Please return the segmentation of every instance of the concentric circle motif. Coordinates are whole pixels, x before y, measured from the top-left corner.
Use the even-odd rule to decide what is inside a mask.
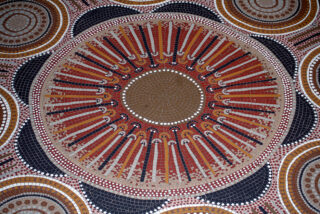
[[[300,66],[300,78],[301,86],[302,84],[304,90],[308,96],[315,104],[319,106],[320,104],[320,73],[319,75],[320,69],[320,48],[315,48],[306,55],[302,62]]]
[[[257,0],[253,1],[249,0],[218,0],[215,2],[218,10],[222,16],[232,23],[243,29],[258,33],[269,34],[280,34],[295,31],[305,27],[311,23],[318,13],[318,2],[315,0],[289,0],[285,1],[273,0]]]
[[[13,58],[22,57],[42,52],[51,47],[59,41],[68,27],[68,15],[65,6],[59,1],[48,1],[41,0],[37,1],[9,1],[0,4],[0,58]]]
[[[181,214],[185,214],[194,213],[192,214],[199,213],[205,213],[224,214],[233,214],[234,212],[221,208],[213,206],[203,205],[190,205],[188,206],[184,206],[172,208],[170,208],[164,211],[160,212],[162,214],[174,214],[178,213]]]
[[[4,145],[5,143],[9,141],[17,126],[19,115],[17,104],[15,100],[9,93],[6,89],[1,86],[0,87],[0,146]]]
[[[285,71],[273,55],[258,43],[248,37],[240,35],[216,23],[207,24],[203,19],[184,15],[156,14],[158,15],[139,15],[107,22],[94,28],[79,36],[54,55],[43,68],[33,85],[31,94],[33,125],[41,139],[43,147],[59,167],[83,180],[122,194],[146,197],[182,196],[187,194],[198,195],[221,188],[249,175],[265,163],[267,158],[284,137],[290,124],[292,109],[294,103],[291,83]]]
[[[320,147],[319,141],[312,141],[314,142],[309,142],[297,148],[293,151],[288,154],[284,160],[281,167],[279,177],[279,188],[282,200],[285,205],[290,213],[320,213]]]
[[[29,213],[42,214],[51,213],[55,214],[72,213],[82,213],[86,214],[90,212],[83,199],[72,189],[57,181],[41,177],[22,176],[24,177],[16,177],[7,179],[0,182],[0,213]]]
[[[169,0],[113,0],[113,1],[124,4],[129,5],[143,6],[146,5],[157,4],[162,3],[167,1]]]

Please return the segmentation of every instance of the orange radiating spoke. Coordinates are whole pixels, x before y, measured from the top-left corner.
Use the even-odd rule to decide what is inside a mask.
[[[191,131],[187,130],[183,131],[182,132],[182,136],[186,136],[191,142],[194,147],[197,151],[200,156],[206,165],[210,170],[213,173],[211,174],[215,174],[215,172],[212,168],[208,161],[203,154],[200,149],[197,145],[197,144],[194,140],[191,135]]]
[[[170,135],[168,133],[164,132],[163,134],[162,132],[160,136],[163,141],[164,145],[165,157],[165,182],[168,183],[169,181],[169,153],[168,140],[170,137]]]
[[[142,139],[146,137],[146,133],[143,131],[137,133],[138,137],[130,151],[127,156],[121,168],[118,173],[117,178],[120,178],[123,172],[123,171],[127,165],[130,159],[136,148],[139,144]]]
[[[86,74],[104,79],[110,82],[107,83],[115,84],[119,82],[119,79],[116,77],[108,77],[94,73],[95,72],[92,72],[82,69],[71,66],[64,64],[66,65],[62,65],[66,68],[71,69],[75,71],[77,71],[81,73]]]
[[[185,61],[187,56],[191,49],[191,48],[193,45],[195,43],[202,32],[203,31],[203,27],[200,27],[199,29],[189,44],[182,58],[180,59],[182,60],[178,60],[180,64],[181,63],[186,63]]]
[[[210,64],[213,60],[223,52],[230,46],[234,43],[232,42],[227,42],[229,43],[225,44],[225,46],[224,46],[217,52],[208,60],[200,67],[204,68]]]
[[[57,134],[71,129],[85,124],[89,123],[102,118],[106,116],[110,116],[110,115],[109,111],[108,113],[106,113],[102,115],[97,116],[86,120],[75,124],[73,124],[62,129],[58,129],[60,130],[54,132],[54,134]]]
[[[89,43],[87,42],[86,44],[89,48],[105,58],[106,59],[119,67],[120,70],[126,73],[128,73],[130,70],[127,69],[123,66],[119,64],[114,60],[106,54],[95,47]]]
[[[109,136],[102,142],[91,150],[84,155],[79,159],[79,161],[83,161],[84,160],[93,154],[108,143],[111,140],[121,131],[122,131],[128,127],[124,124],[120,124],[119,127],[122,126],[123,126],[123,128],[119,128]]]
[[[241,70],[227,75],[224,75],[218,78],[217,78],[213,80],[217,81],[231,77],[238,75],[245,72],[261,66],[263,65],[261,64],[257,64],[252,66]]]
[[[253,125],[265,128],[269,130],[272,129],[268,126],[265,126],[265,125],[254,122],[250,120],[245,119],[241,117],[235,116],[228,114],[222,113],[224,112],[217,110],[219,111],[214,110],[216,111],[213,111],[213,115],[218,116],[222,116],[233,119],[237,120]]]
[[[112,95],[108,93],[107,94],[97,95],[64,95],[66,94],[62,95],[56,94],[57,95],[46,94],[45,97],[50,98],[101,98],[105,100],[110,100],[112,97]]]
[[[165,63],[169,60],[164,58],[163,49],[163,44],[162,29],[161,23],[159,20],[158,25],[158,31],[159,47],[159,51],[160,59],[156,61],[158,61],[160,63]]]
[[[121,32],[122,35],[129,45],[137,57],[140,65],[142,65],[146,63],[147,62],[143,59],[141,57],[137,50],[135,48],[133,44],[122,27],[120,25],[119,28]]]
[[[226,95],[222,94],[221,97],[224,98],[263,98],[263,97],[267,98],[271,98],[275,97],[274,98],[282,96],[279,94],[240,94]]]

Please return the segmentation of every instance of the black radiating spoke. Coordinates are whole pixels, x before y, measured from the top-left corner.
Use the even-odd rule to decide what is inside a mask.
[[[232,162],[218,149],[208,137],[207,139],[207,136],[203,133],[202,133],[195,125],[191,127],[193,128],[204,138],[217,153],[227,162],[231,165],[232,165]]]
[[[146,173],[146,171],[149,159],[151,151],[152,143],[151,145],[153,137],[154,133],[155,132],[151,131],[148,142],[147,149],[144,162],[141,176],[140,181],[143,182],[144,182]]]
[[[0,162],[0,166],[1,166],[12,161],[13,159],[14,161],[14,158],[10,158],[2,162]]]
[[[320,33],[315,33],[317,34],[314,34],[298,42],[293,45],[296,46],[297,46],[315,37],[320,36]]]
[[[138,69],[138,68],[128,57],[113,44],[107,37],[103,37],[104,40],[118,53],[131,65],[134,69]]]
[[[149,59],[151,64],[151,67],[155,67],[158,65],[155,65],[153,58],[150,51],[149,46],[148,46],[146,37],[144,32],[142,26],[139,25],[140,34],[141,34],[143,41],[143,43],[146,49],[148,56]]]
[[[81,110],[85,109],[94,108],[102,106],[114,105],[114,102],[116,101],[111,101],[113,102],[105,103],[98,104],[85,106],[75,108],[60,110],[52,112],[48,112],[47,115],[51,115],[56,114],[68,112]]]
[[[104,88],[113,89],[116,87],[114,86],[101,85],[95,84],[91,84],[83,83],[68,81],[64,80],[54,79],[53,81],[57,82],[62,83],[73,85],[84,86],[91,87]]]
[[[186,163],[183,156],[180,145],[178,137],[177,132],[176,130],[172,131],[174,132],[175,138],[177,145],[178,150],[180,158],[182,162],[186,173],[189,181],[191,181],[191,179],[188,168],[187,167]]]
[[[187,67],[188,70],[192,69],[195,64],[205,53],[212,45],[216,40],[217,40],[218,36],[215,36],[210,42],[204,49],[204,50],[199,53],[199,54],[194,60],[189,67]]]
[[[258,109],[250,108],[237,107],[233,106],[228,106],[224,105],[214,104],[215,101],[210,101],[208,104],[208,106],[209,108],[214,109],[214,107],[218,107],[228,109],[234,109],[244,111],[248,111],[261,112],[273,114],[275,113],[274,111],[270,111]]]
[[[102,126],[87,134],[72,142],[67,145],[70,147],[74,145],[91,136],[94,134],[95,134],[101,131],[107,127],[123,119],[122,117],[119,118],[114,120]]]
[[[260,80],[248,82],[233,84],[219,87],[215,88],[211,88],[212,91],[217,90],[223,89],[226,88],[238,86],[247,85],[258,83],[267,82],[272,81],[277,79],[275,78],[271,78],[273,79]]]
[[[243,133],[233,128],[218,121],[212,118],[208,117],[207,119],[220,125],[244,137],[258,144],[263,145],[262,142],[261,142],[258,140]]]
[[[114,149],[108,156],[104,161],[99,167],[98,170],[102,170],[114,155],[117,151],[124,143],[128,138],[129,135],[132,134],[137,127],[135,125],[124,137],[118,144]]]
[[[236,58],[231,60],[223,65],[212,71],[205,75],[204,74],[204,78],[206,78],[210,76],[220,70],[226,67],[234,62],[235,62],[240,59],[250,54],[250,52],[247,53],[242,55]]]
[[[177,64],[176,60],[178,48],[179,41],[181,29],[182,28],[178,27],[175,41],[174,48],[172,63],[170,64],[175,65]]]
[[[126,75],[124,75],[114,70],[107,67],[92,59],[80,53],[76,52],[74,53],[78,56],[79,56],[84,59],[104,69],[118,75],[122,77]]]

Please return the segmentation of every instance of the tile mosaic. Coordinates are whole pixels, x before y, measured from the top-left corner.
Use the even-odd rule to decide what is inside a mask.
[[[318,121],[320,92],[319,33],[319,1],[313,0],[264,1],[230,0],[205,1],[151,0],[77,0],[0,1],[0,213],[128,213],[264,213],[319,213],[320,150]]]

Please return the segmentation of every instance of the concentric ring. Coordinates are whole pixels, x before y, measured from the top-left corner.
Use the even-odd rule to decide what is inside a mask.
[[[320,156],[319,140],[308,142],[298,147],[289,153],[284,159],[281,165],[279,176],[279,189],[282,201],[290,213],[294,213],[298,212],[305,213],[319,213],[320,207],[320,200],[318,191],[319,189],[318,185],[319,185],[320,168],[320,164],[319,160]]]
[[[42,177],[32,176],[20,176],[5,179],[0,182],[0,211],[3,213],[39,213],[43,214],[48,213],[60,214],[65,213],[80,213],[86,214],[90,212],[83,198],[70,187],[63,184],[59,181]]]
[[[303,87],[304,90],[308,96],[316,105],[320,106],[320,93],[319,78],[320,56],[320,48],[315,48],[312,50],[306,55],[301,63],[300,68],[300,82]]]
[[[44,1],[41,0],[37,1],[23,1],[5,2],[0,4],[0,23],[1,27],[0,34],[0,58],[18,58],[40,53],[52,47],[62,38],[68,27],[69,18],[64,4],[59,1]]]
[[[10,140],[17,127],[19,115],[19,111],[18,106],[15,100],[6,89],[1,86],[0,87],[0,147],[2,146]]]
[[[275,1],[269,1],[263,0],[259,1],[231,0],[233,1],[225,0],[215,1],[216,7],[221,15],[229,22],[241,28],[252,32],[264,34],[284,34],[299,30],[311,24],[318,14],[319,4],[317,0],[311,0],[303,1],[305,0]]]

